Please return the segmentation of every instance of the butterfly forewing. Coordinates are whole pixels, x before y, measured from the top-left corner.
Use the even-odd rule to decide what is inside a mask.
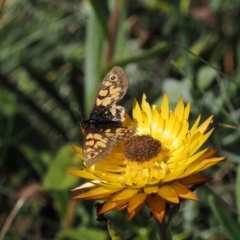
[[[99,89],[95,99],[94,104],[91,110],[89,119],[84,121],[85,125],[84,135],[83,154],[84,160],[87,166],[91,166],[107,156],[111,151],[113,145],[117,142],[124,141],[126,140],[135,134],[135,128],[130,126],[126,127],[123,127],[122,124],[124,120],[125,111],[124,107],[116,105],[116,102],[120,100],[125,94],[127,90],[128,86],[128,78],[126,74],[121,67],[114,67],[107,75],[104,79]]]
[[[113,128],[115,135],[114,133],[113,140],[116,142],[124,141],[128,139],[134,135],[136,131],[134,127],[130,126],[126,126],[128,127],[121,127],[114,129]]]
[[[107,74],[102,83],[99,89],[93,106],[90,113],[90,117],[97,118],[99,114],[100,116],[99,121],[103,120],[103,118],[108,117],[108,113],[104,114],[106,112],[104,111],[110,112],[113,117],[116,114],[112,114],[115,110],[117,108],[116,103],[118,101],[124,96],[127,90],[128,86],[128,78],[126,74],[123,70],[123,69],[117,66],[116,66]],[[125,108],[121,107],[121,112],[125,112]],[[110,120],[114,121],[114,118]]]

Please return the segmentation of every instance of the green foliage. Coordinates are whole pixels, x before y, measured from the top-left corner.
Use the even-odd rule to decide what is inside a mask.
[[[197,75],[197,85],[199,89],[200,90],[204,91],[206,89],[211,85],[215,78],[218,72],[211,67],[207,66],[204,66],[200,68]]]
[[[238,238],[239,230],[239,224],[237,224],[235,220],[231,215],[228,210],[219,204],[217,199],[214,199],[213,196],[209,196],[209,203],[215,218],[219,223],[222,228],[223,228],[225,233],[226,233],[227,238],[233,240]]]
[[[43,1],[14,0],[6,2],[1,9],[0,26],[0,161],[1,174],[0,181],[1,191],[0,198],[1,208],[0,213],[1,239],[98,239],[109,239],[106,223],[96,222],[94,203],[90,201],[72,201],[70,189],[77,187],[80,180],[62,171],[82,164],[73,154],[68,142],[76,142],[80,146],[82,137],[79,127],[71,128],[77,124],[80,118],[75,106],[84,117],[88,116],[97,89],[104,75],[112,66],[119,65],[125,68],[130,80],[129,90],[123,101],[126,108],[131,114],[132,98],[140,99],[144,91],[150,103],[159,103],[164,92],[168,93],[171,104],[175,104],[182,94],[184,101],[192,101],[191,122],[201,113],[203,120],[213,113],[215,130],[208,144],[209,148],[219,147],[219,155],[226,156],[228,160],[205,172],[214,178],[210,184],[213,191],[208,191],[204,187],[196,190],[201,202],[184,201],[180,212],[174,219],[172,227],[175,240],[186,239],[236,239],[239,226],[240,192],[240,151],[239,147],[240,139],[239,123],[240,109],[240,83],[239,2],[231,0],[222,2],[218,0],[206,1],[123,0],[119,1],[96,0],[86,1],[77,0]],[[116,212],[107,215],[126,239],[156,239],[157,231],[147,211],[143,210],[132,221],[127,222],[125,213]],[[22,202],[19,208],[18,201]]]
[[[43,189],[49,191],[53,190],[54,191],[66,191],[77,184],[77,179],[71,176],[66,174],[62,171],[56,171],[56,169],[62,169],[62,170],[68,167],[73,163],[78,161],[79,159],[75,156],[74,156],[72,152],[72,148],[69,146],[65,146],[67,147],[62,147],[58,154],[56,155],[54,159],[52,159],[52,162],[44,176],[43,183]]]
[[[104,240],[108,237],[106,232],[92,228],[73,228],[75,229],[70,229],[64,230],[59,233],[57,237],[57,239],[64,240],[79,240],[92,239],[96,239],[96,235],[98,239]]]

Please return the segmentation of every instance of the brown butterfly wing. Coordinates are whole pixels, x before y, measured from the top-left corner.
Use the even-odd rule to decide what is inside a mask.
[[[102,159],[106,157],[110,153],[115,142],[125,141],[126,140],[132,136],[133,136],[135,132],[135,128],[134,128],[130,126],[128,127],[111,128],[101,129],[95,129],[91,128],[87,129],[84,133],[84,137],[83,156],[87,166],[90,166],[97,163],[98,162]]]
[[[100,121],[104,121],[108,120],[115,121],[124,121],[124,117],[125,109],[120,106],[116,106],[116,102],[120,100],[125,94],[127,90],[129,81],[127,75],[121,67],[115,66],[109,72],[104,79],[99,89],[93,106],[90,113],[90,118],[94,119],[98,119]]]
[[[87,166],[91,166],[107,156],[111,151],[112,147],[114,143],[126,140],[132,136],[133,136],[135,132],[135,128],[131,127],[121,127],[124,120],[125,111],[124,107],[116,105],[116,102],[120,100],[125,94],[127,90],[128,86],[128,78],[124,70],[120,67],[116,66],[111,69],[104,79],[99,89],[93,106],[90,115],[89,122],[94,122],[94,125],[89,125],[89,127],[85,129],[84,133],[83,156]]]

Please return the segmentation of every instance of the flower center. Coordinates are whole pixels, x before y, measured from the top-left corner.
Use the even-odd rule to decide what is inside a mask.
[[[143,162],[151,160],[159,154],[161,150],[161,142],[153,138],[149,135],[143,135],[141,136],[135,135],[127,142],[124,148],[124,157],[130,161],[134,161]]]

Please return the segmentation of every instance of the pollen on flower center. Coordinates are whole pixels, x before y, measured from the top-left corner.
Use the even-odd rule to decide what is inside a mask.
[[[150,160],[155,157],[160,153],[161,149],[161,143],[157,140],[153,138],[149,135],[143,135],[141,136],[135,135],[127,142],[124,148],[124,157],[129,160],[132,161],[137,161],[142,162]]]

